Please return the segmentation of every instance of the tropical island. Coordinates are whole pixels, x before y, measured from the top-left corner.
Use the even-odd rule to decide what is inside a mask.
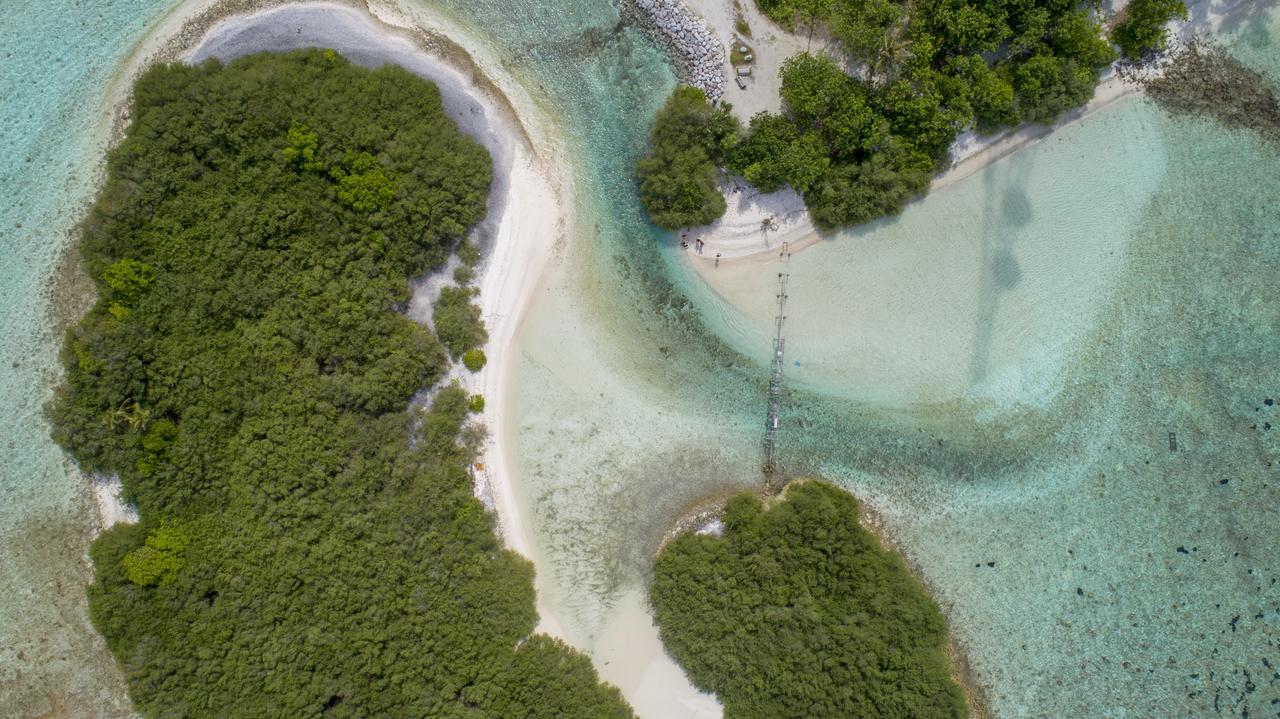
[[[0,164],[14,191],[0,209],[5,258],[4,413],[0,702],[19,716],[350,716],[583,717],[1092,716],[1119,705],[1136,714],[1209,716],[1221,705],[1257,714],[1276,693],[1263,674],[1273,653],[1276,538],[1276,445],[1274,187],[1279,68],[1263,31],[1280,32],[1266,8],[1194,6],[1175,43],[1165,31],[1180,2],[1136,0],[1106,17],[1096,7],[637,0],[684,27],[685,44],[656,42],[628,0],[439,2],[141,1],[121,7],[54,5],[0,20],[14,47],[0,79],[15,94],[0,105],[15,142]],[[671,231],[757,206],[749,231],[771,251],[724,268],[674,250]],[[768,219],[776,207],[814,227],[890,217],[812,239],[793,259]],[[980,87],[1009,100],[1006,128],[983,136]],[[781,439],[759,476],[765,408]],[[1223,43],[1186,39],[1221,20]],[[1037,128],[1037,102],[1068,108]],[[1084,57],[1126,57],[1113,76]]]
[[[797,480],[765,504],[749,493],[730,499],[722,515],[723,535],[682,533],[665,547],[656,562],[651,598],[665,645],[687,670],[696,685],[720,696],[728,719],[783,717],[829,718],[859,716],[961,719],[969,713],[945,651],[946,629],[941,612],[900,560],[861,526],[857,501],[847,492],[818,481]]]
[[[468,396],[446,373],[482,369],[487,335],[471,284],[482,256],[465,232],[482,218],[490,177],[489,155],[448,121],[434,86],[392,65],[365,71],[332,50],[300,50],[191,65],[163,64],[148,68],[133,88],[134,118],[110,159],[106,183],[81,230],[82,262],[98,288],[98,302],[68,335],[64,353],[66,380],[50,410],[57,439],[86,471],[118,476],[141,521],[112,526],[94,542],[90,614],[125,670],[134,706],[146,716],[164,716],[179,706],[217,715],[268,716],[286,706],[291,713],[337,715],[632,716],[616,689],[601,684],[587,659],[556,639],[535,633],[530,564],[498,543],[493,517],[474,496],[470,474],[484,430],[470,418],[486,406],[481,395]],[[444,267],[452,254],[457,266],[432,307],[434,334],[405,318],[409,279]],[[664,555],[654,601],[697,611],[687,600],[669,600],[659,587],[694,586],[710,576],[673,577],[677,544]],[[944,656],[929,659],[941,704],[963,711]],[[878,701],[919,692],[884,676],[867,676],[865,690]],[[915,588],[900,561],[866,571]],[[806,507],[813,492],[841,493],[816,484],[794,489],[786,506]],[[737,717],[754,701],[712,683]],[[931,643],[945,631],[936,608],[915,589],[930,618]],[[872,620],[870,632],[886,636],[897,611]],[[672,650],[692,667],[698,663],[688,643],[676,640]],[[887,556],[873,549],[848,561],[882,563]],[[840,510],[858,531],[852,498]],[[746,499],[730,503],[729,517],[739,517]],[[867,636],[847,645],[872,652]],[[764,700],[752,712],[774,712]],[[791,628],[802,642],[810,629]]]
[[[1099,8],[1092,2],[991,2],[975,5],[952,2],[895,3],[885,0],[863,3],[756,0],[761,12],[787,29],[805,28],[811,39],[815,30],[831,39],[829,54],[799,54],[787,59],[780,69],[782,113],[757,113],[745,129],[738,127],[724,107],[713,109],[701,92],[679,87],[653,122],[650,154],[637,164],[641,196],[653,222],[666,229],[706,225],[723,215],[725,205],[717,175],[724,170],[767,194],[787,186],[801,195],[816,227],[829,230],[897,214],[906,202],[925,193],[934,175],[950,165],[949,151],[960,132],[971,128],[984,135],[1024,123],[1047,125],[1093,98],[1101,72],[1118,56],[1103,36]],[[1128,58],[1164,48],[1167,21],[1187,15],[1182,0],[1136,0],[1110,35]]]
[[[556,640],[536,634],[531,565],[497,539],[492,518],[473,495],[468,471],[478,430],[467,423],[473,401],[455,385],[436,388],[428,405],[409,405],[415,392],[438,383],[449,363],[483,343],[483,329],[464,289],[441,295],[434,335],[397,312],[408,300],[409,278],[441,265],[483,212],[490,178],[489,156],[445,117],[435,87],[396,67],[362,70],[330,50],[254,55],[234,62],[153,66],[134,86],[135,119],[110,161],[108,181],[86,224],[81,246],[87,271],[98,281],[99,301],[66,342],[66,381],[51,411],[58,439],[87,471],[116,473],[142,521],[110,528],[92,546],[97,577],[89,591],[91,616],[125,669],[134,703],[145,715],[298,716],[632,716],[616,690],[599,684],[588,659]]]

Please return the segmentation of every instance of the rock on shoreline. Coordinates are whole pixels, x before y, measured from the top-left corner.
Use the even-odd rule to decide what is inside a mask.
[[[726,56],[723,46],[710,30],[704,20],[678,0],[620,0],[620,8],[624,15],[632,15],[671,56],[681,81],[704,92],[709,102],[718,103],[724,93]]]

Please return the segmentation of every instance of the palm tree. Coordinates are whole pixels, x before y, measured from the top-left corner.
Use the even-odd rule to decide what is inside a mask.
[[[149,410],[142,407],[136,400],[126,399],[118,407],[107,412],[105,419],[109,427],[114,429],[118,422],[126,423],[131,431],[138,432],[145,426],[149,417]]]

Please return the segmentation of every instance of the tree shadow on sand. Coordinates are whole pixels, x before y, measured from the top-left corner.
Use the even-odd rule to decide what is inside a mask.
[[[984,173],[983,181],[986,192],[984,217],[990,219],[1000,218],[998,223],[987,223],[981,234],[980,269],[977,310],[974,317],[975,329],[974,350],[970,365],[970,386],[976,385],[985,379],[988,375],[995,320],[1003,294],[1014,290],[1022,283],[1023,273],[1013,248],[1021,230],[1031,222],[1034,213],[1030,199],[1023,187],[1030,172],[1030,164],[1022,163],[1015,171],[993,169]]]

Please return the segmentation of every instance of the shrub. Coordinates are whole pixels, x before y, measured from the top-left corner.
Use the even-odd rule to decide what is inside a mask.
[[[477,245],[469,240],[463,240],[456,248],[455,253],[465,266],[474,268],[479,262],[481,258],[480,248]]]
[[[472,301],[477,291],[467,287],[444,287],[434,306],[433,320],[437,335],[448,349],[451,356],[455,359],[467,352],[484,344],[488,337],[481,318],[481,308]]]
[[[485,353],[479,349],[472,349],[463,354],[462,361],[465,367],[472,372],[477,372],[484,367],[487,361]]]
[[[482,394],[476,394],[471,397],[469,405],[470,412],[479,413],[483,411],[485,407],[485,400]]]
[[[1111,38],[1120,48],[1125,57],[1136,60],[1149,51],[1164,50],[1167,40],[1167,23],[1176,18],[1185,20],[1188,16],[1188,11],[1182,0],[1133,0],[1126,6],[1126,18],[1112,29]]]
[[[331,173],[338,184],[337,195],[340,202],[360,212],[371,212],[385,208],[396,197],[395,183],[388,177],[379,161],[367,152],[357,154],[349,155],[343,167],[334,168]]]
[[[284,150],[283,155],[286,162],[308,171],[316,171],[324,169],[323,163],[317,160],[316,153],[318,146],[318,137],[305,125],[294,122],[287,135],[288,144]]]
[[[128,306],[136,304],[155,282],[155,271],[149,264],[132,259],[126,258],[117,261],[109,266],[103,273],[103,280],[111,291],[112,299]]]
[[[129,581],[140,586],[168,585],[174,581],[185,564],[185,551],[191,539],[186,532],[173,524],[165,523],[148,535],[143,546],[128,553],[122,558],[122,566]]]
[[[716,163],[722,160],[724,148],[732,142],[738,127],[726,108],[713,108],[699,89],[679,85],[656,116],[650,135],[650,151],[636,163],[641,199],[653,223],[666,229],[708,224],[723,215],[727,205],[718,188]]]

